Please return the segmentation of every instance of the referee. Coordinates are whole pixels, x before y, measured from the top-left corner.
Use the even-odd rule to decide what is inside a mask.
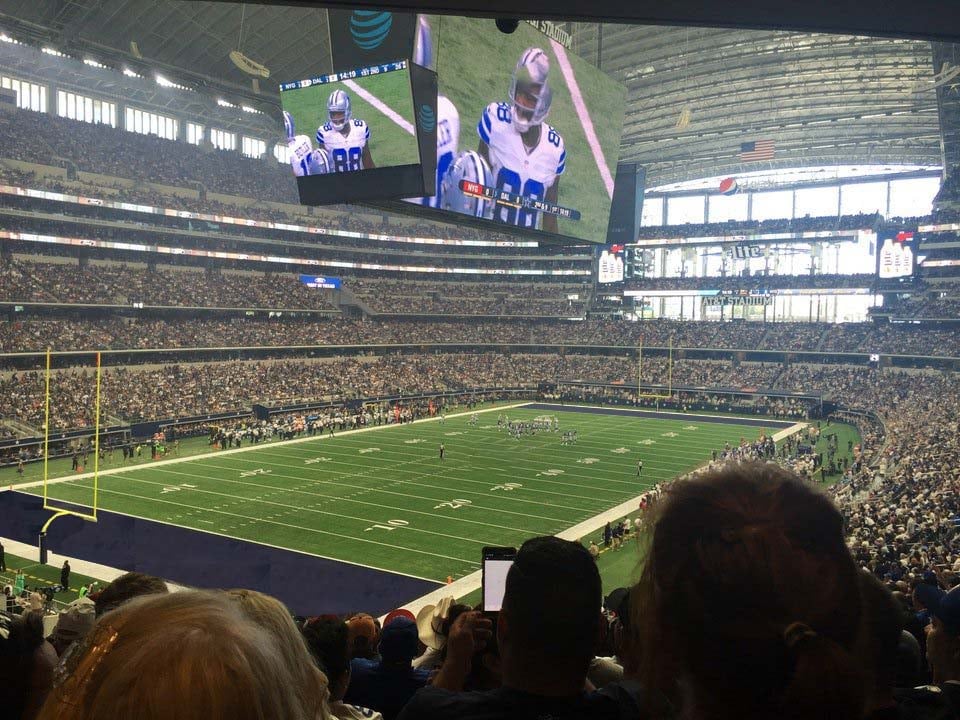
[[[636,474],[638,478],[641,477],[642,472],[643,468],[643,463],[642,459],[638,459],[637,470],[637,474]]]
[[[444,458],[445,448],[443,443],[441,443],[439,449],[439,458],[441,462]]]

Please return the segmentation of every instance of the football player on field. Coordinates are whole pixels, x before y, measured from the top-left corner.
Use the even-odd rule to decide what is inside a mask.
[[[330,94],[327,102],[328,122],[319,127],[316,134],[318,146],[326,150],[330,157],[335,172],[346,172],[375,168],[368,145],[370,131],[365,121],[352,117],[350,96],[344,91],[338,88]]]
[[[324,174],[332,171],[332,165],[326,152],[322,148],[313,150],[312,143],[307,135],[296,135],[293,116],[288,112],[283,110],[284,124],[288,147],[290,151],[290,163],[295,176],[302,176]]]
[[[489,164],[496,180],[496,188],[524,197],[558,203],[559,175],[564,172],[566,158],[563,139],[556,129],[545,122],[552,100],[552,91],[548,84],[549,58],[541,48],[530,47],[522,53],[513,74],[509,94],[509,103],[491,103],[484,110],[477,127],[480,138],[478,152]],[[533,210],[498,205],[493,218],[499,222],[558,233],[558,216]]]

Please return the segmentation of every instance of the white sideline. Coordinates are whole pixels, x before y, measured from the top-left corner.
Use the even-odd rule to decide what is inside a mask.
[[[602,148],[598,139],[587,107],[582,95],[573,70],[567,57],[565,48],[555,40],[550,40],[551,46],[557,59],[562,74],[570,92],[572,101],[580,120],[589,146],[609,197],[613,198],[614,181],[603,154]]]
[[[99,471],[100,477],[116,474],[133,472],[138,470],[207,459],[268,448],[285,446],[314,441],[328,440],[330,436],[320,433],[315,436],[302,437],[290,440],[268,441],[242,447],[150,462],[132,466],[119,467]],[[530,404],[526,402],[487,408],[475,411],[471,410],[446,416],[452,418],[479,413],[508,410]],[[398,427],[396,423],[369,426],[357,429],[337,432],[335,437]],[[95,477],[95,473],[89,472],[73,475],[68,475],[48,480],[46,484],[51,485]],[[44,486],[44,480],[1,487],[0,492],[27,489]],[[420,423],[440,420],[440,416],[422,418],[414,422]]]
[[[415,130],[413,125],[371,93],[360,86],[354,80],[346,80],[342,83],[350,88],[353,92],[367,102],[406,132],[415,136]]]

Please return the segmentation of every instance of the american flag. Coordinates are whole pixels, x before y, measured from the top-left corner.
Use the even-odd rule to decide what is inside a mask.
[[[773,159],[775,155],[775,144],[773,140],[765,139],[741,143],[739,157],[742,162],[746,162]]]

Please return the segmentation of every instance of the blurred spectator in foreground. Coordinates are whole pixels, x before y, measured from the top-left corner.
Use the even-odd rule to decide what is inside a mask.
[[[641,655],[640,675],[644,690],[666,698],[681,716],[693,720],[742,720],[746,718],[826,718],[844,720],[861,717],[864,704],[864,679],[853,651],[862,618],[858,571],[844,540],[842,517],[831,501],[794,474],[769,464],[731,464],[691,480],[675,482],[665,493],[653,518],[651,546],[643,572],[630,603]]]
[[[160,578],[136,572],[129,572],[115,579],[94,597],[90,597],[95,601],[97,618],[111,611],[133,598],[145,595],[169,593],[165,582]]]
[[[44,720],[168,720],[174,716],[180,720],[316,720],[324,718],[322,697],[304,698],[290,679],[298,675],[276,636],[246,618],[240,608],[223,593],[184,591],[135,598],[102,617],[82,648],[65,667],[40,716]]]

